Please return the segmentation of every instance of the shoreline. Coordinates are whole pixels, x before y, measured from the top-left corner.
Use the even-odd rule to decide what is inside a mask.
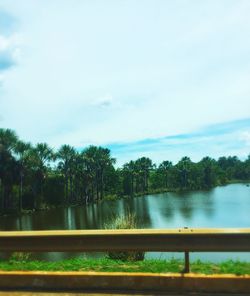
[[[172,193],[183,193],[187,192],[187,193],[199,191],[206,191],[211,190],[217,187],[222,187],[233,184],[246,184],[246,186],[250,185],[250,180],[230,180],[232,181],[228,181],[224,184],[219,184],[215,186],[210,188],[196,189],[179,189],[181,188],[173,189],[168,189],[166,188],[151,190],[147,192],[134,194],[133,196],[126,196],[108,195],[103,198],[103,200],[97,201],[91,203],[85,204],[76,204],[68,206],[62,205],[45,205],[44,208],[36,209],[25,209],[20,212],[13,211],[13,212],[2,214],[0,214],[0,217],[20,216],[24,214],[33,214],[37,212],[44,211],[48,211],[52,209],[63,208],[73,207],[86,206],[93,204],[101,204],[102,202],[109,201],[114,201],[124,199],[134,198],[141,197],[149,195],[157,194]]]

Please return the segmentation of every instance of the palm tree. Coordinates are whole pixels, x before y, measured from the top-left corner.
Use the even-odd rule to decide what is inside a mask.
[[[30,158],[32,162],[34,167],[35,173],[36,184],[38,188],[37,193],[38,194],[37,199],[39,200],[38,204],[43,202],[43,184],[48,172],[50,161],[54,160],[55,158],[53,151],[46,143],[38,143],[32,151],[31,150]]]
[[[94,195],[93,192],[94,192],[93,185],[95,178],[95,173],[91,168],[90,164],[86,158],[84,152],[80,152],[82,153],[77,153],[75,157],[74,174],[74,178],[75,188],[78,199],[81,203],[83,202],[86,204],[92,200]]]
[[[146,157],[142,157],[142,158],[137,159],[135,163],[136,181],[136,191],[139,192],[139,191],[143,192],[147,192],[148,190],[148,182],[150,171],[153,167],[152,160]]]
[[[177,163],[176,167],[179,173],[180,183],[180,187],[183,189],[187,189],[188,187],[189,179],[189,175],[192,163],[189,157],[185,156]]]
[[[172,166],[172,162],[168,161],[164,161],[159,165],[159,169],[161,173],[162,172],[164,176],[165,184],[165,188],[168,188],[169,186],[169,172],[173,165]]]
[[[105,172],[108,167],[113,165],[115,163],[115,159],[110,156],[110,149],[94,146],[89,146],[83,153],[86,163],[86,165],[89,171],[94,174],[94,185],[96,193],[96,199],[99,200],[103,199],[104,195],[105,185],[104,178]]]
[[[111,158],[110,151],[110,150],[106,148],[98,147],[98,152],[99,160],[98,158],[99,163],[100,177],[100,199],[103,199],[104,195],[105,185],[104,179],[105,173],[107,168],[111,167],[115,162],[116,160],[113,158]]]
[[[0,128],[0,150],[4,150],[10,153],[14,152],[15,147],[18,141],[18,138],[16,134],[13,130],[9,129],[4,129]]]
[[[66,200],[68,204],[70,203],[70,199],[72,199],[72,188],[73,184],[72,183],[73,175],[73,171],[74,159],[76,155],[75,149],[69,145],[64,145],[60,147],[60,148],[56,155],[56,156],[60,161],[58,164],[58,168],[62,173],[64,177],[65,187],[65,192]],[[69,184],[70,186],[70,190],[71,194],[69,199]],[[69,183],[70,180],[70,185]]]
[[[0,132],[0,192],[2,196],[2,201],[1,205],[3,210],[11,205],[11,196],[13,184],[15,183],[17,168],[17,163],[13,155],[14,150],[18,140],[18,138],[15,132],[9,129],[2,129],[1,127]]]
[[[96,192],[96,198],[98,199],[99,194],[98,177],[98,169],[96,161],[97,157],[97,147],[93,146],[90,146],[82,152],[82,156],[84,160],[88,174],[90,182],[91,182],[90,187],[91,187],[90,192],[91,190],[91,195],[92,201],[95,197],[95,190]]]
[[[209,157],[204,157],[199,163],[201,167],[203,172],[202,177],[202,188],[210,188],[216,185],[216,161],[213,159]]]
[[[23,185],[24,175],[27,163],[27,161],[26,161],[31,148],[31,144],[20,141],[18,141],[15,147],[15,153],[17,156],[18,163],[19,165],[19,210],[21,213],[22,209],[22,201],[23,189]]]
[[[135,162],[131,160],[130,162],[124,164],[123,167],[122,171],[123,177],[123,184],[124,190],[127,195],[127,193],[131,196],[135,195],[134,194],[134,187],[135,169]]]

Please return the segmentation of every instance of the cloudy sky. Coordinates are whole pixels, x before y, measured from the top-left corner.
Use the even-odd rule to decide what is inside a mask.
[[[14,129],[22,139],[33,142],[48,142],[51,146],[56,148],[65,143],[81,148],[91,144],[107,146],[118,159],[118,165],[141,156],[150,156],[156,163],[166,159],[175,161],[186,154],[196,161],[206,155],[214,157],[235,154],[244,159],[250,152],[250,0],[136,0],[81,0],[0,0],[0,127]]]

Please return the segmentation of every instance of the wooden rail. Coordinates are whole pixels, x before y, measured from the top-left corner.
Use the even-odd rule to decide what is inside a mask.
[[[16,251],[29,252],[85,252],[108,251],[150,251],[173,252],[185,252],[185,272],[189,272],[189,252],[250,252],[250,228],[240,229],[231,228],[229,229],[197,229],[185,228],[183,229],[170,229],[166,230],[160,229],[146,229],[124,230],[77,230],[55,231],[8,231],[0,232],[0,252]]]

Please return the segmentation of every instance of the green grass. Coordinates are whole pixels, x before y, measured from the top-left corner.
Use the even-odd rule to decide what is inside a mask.
[[[11,259],[7,261],[0,261],[0,270],[9,271],[89,271],[112,272],[141,272],[164,273],[172,272],[177,273],[182,272],[183,268],[183,260],[176,259],[166,260],[147,260],[135,262],[126,262],[114,260],[106,258],[97,259],[83,258],[80,257],[56,262],[25,260],[21,260]],[[221,263],[201,262],[200,260],[191,263],[191,272],[207,274],[234,274],[239,275],[250,274],[250,263],[246,262],[236,261],[229,260]]]

